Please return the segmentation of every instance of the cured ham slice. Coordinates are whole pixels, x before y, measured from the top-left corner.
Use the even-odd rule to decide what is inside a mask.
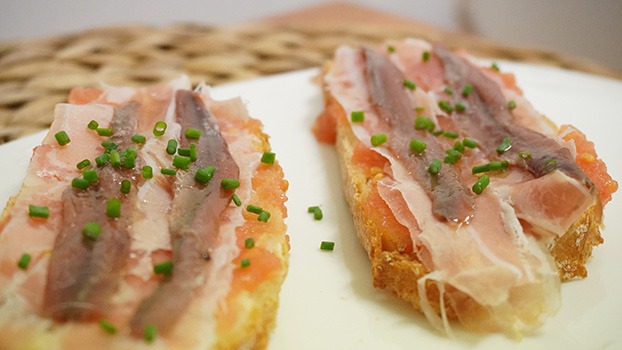
[[[457,320],[471,330],[486,332],[503,332],[513,337],[519,337],[536,329],[559,308],[559,281],[586,276],[585,265],[594,245],[601,243],[598,224],[602,219],[602,198],[609,198],[618,186],[603,167],[589,169],[580,162],[575,150],[522,96],[511,75],[479,66],[472,57],[418,40],[409,39],[403,42],[393,42],[379,48],[340,47],[323,75],[325,107],[313,129],[320,142],[335,142],[340,159],[346,197],[352,211],[358,235],[370,257],[375,287],[388,289],[420,310],[437,329],[451,333],[451,320]],[[598,158],[591,147],[588,154],[594,159]],[[580,240],[582,244],[569,244],[573,239]]]

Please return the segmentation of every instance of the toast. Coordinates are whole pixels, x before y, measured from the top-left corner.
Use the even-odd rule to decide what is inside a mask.
[[[559,129],[534,110],[522,96],[511,75],[479,66],[467,54],[457,54],[423,41],[410,39],[403,42],[392,42],[376,49],[341,47],[322,73],[325,107],[312,130],[320,142],[335,143],[340,163],[344,193],[351,210],[357,234],[371,261],[374,286],[391,292],[425,314],[435,328],[451,332],[450,321],[457,320],[471,330],[489,332],[504,332],[516,338],[535,329],[558,308],[559,300],[559,282],[588,276],[585,266],[593,247],[603,242],[600,232],[603,206],[618,187],[579,130],[569,126]],[[505,135],[487,143],[473,126],[473,120],[464,121],[460,114],[466,114],[479,103],[491,105],[496,93],[485,90],[494,88],[500,96],[505,119],[509,115],[521,131],[507,131],[511,126],[502,125],[505,131],[512,134],[515,148],[527,144],[519,139],[538,132],[538,144],[554,148],[558,167],[544,174],[538,174],[520,157],[539,157],[539,149],[525,147],[512,154],[484,150],[504,142]],[[563,222],[554,215],[550,216],[557,225],[548,225],[526,208],[550,209],[551,203],[539,203],[535,195],[549,184],[577,195],[577,205],[563,211],[572,218]],[[425,188],[429,180],[442,187],[441,174],[456,169],[454,179],[466,186],[452,188],[454,195],[466,187],[465,200],[475,201],[464,220],[459,217],[461,198],[453,198],[449,208],[440,208],[444,198]],[[504,168],[484,171],[490,183],[478,196],[470,187],[484,176],[470,168],[497,161]],[[433,175],[429,167],[432,157],[441,160],[441,171]],[[531,261],[508,258],[510,245]],[[565,171],[572,174],[573,180],[556,174]],[[492,122],[484,121],[491,137]],[[463,83],[462,76],[467,74],[470,88]],[[591,170],[580,161],[590,159]],[[497,234],[485,233],[493,225]],[[493,218],[499,216],[500,226]]]
[[[205,84],[192,91],[187,77],[181,77],[169,83],[142,88],[117,87],[73,89],[68,104],[57,105],[54,123],[41,145],[35,148],[21,191],[10,199],[0,221],[0,349],[197,349],[266,348],[275,321],[279,291],[288,269],[289,244],[285,226],[287,182],[259,121],[250,117],[240,99],[213,101]]]

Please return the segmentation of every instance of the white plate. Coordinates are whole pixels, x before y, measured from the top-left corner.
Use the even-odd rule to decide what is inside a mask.
[[[596,248],[589,263],[589,279],[562,284],[562,308],[537,333],[517,342],[500,335],[475,335],[460,331],[451,339],[436,333],[421,315],[387,293],[372,288],[369,262],[355,235],[351,217],[341,191],[339,170],[334,148],[317,143],[309,130],[323,104],[320,89],[312,81],[318,70],[307,70],[218,87],[212,92],[217,99],[243,95],[253,116],[263,121],[273,147],[290,183],[287,220],[291,242],[290,270],[282,290],[276,328],[271,337],[269,349],[439,349],[614,349],[622,346],[622,207],[618,197],[605,210],[604,245]],[[617,142],[622,137],[622,82],[562,70],[505,62],[500,62],[501,69],[516,72],[519,84],[536,108],[558,124],[570,123],[580,128],[596,143],[598,153],[606,161],[613,178],[622,179],[622,151]],[[44,134],[40,133],[0,146],[0,164],[3,168],[0,186],[0,202],[5,203],[9,196],[18,192],[33,147],[39,143]],[[323,221],[314,221],[306,208],[320,204],[325,215]],[[335,250],[330,252],[319,251],[321,240],[335,241]]]

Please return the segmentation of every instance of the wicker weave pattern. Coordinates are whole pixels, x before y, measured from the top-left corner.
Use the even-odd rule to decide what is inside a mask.
[[[342,31],[305,30],[257,25],[233,28],[217,28],[209,26],[187,24],[165,27],[124,27],[102,28],[76,34],[42,39],[0,43],[0,143],[49,127],[55,104],[65,101],[69,89],[79,86],[96,86],[102,83],[133,86],[165,81],[185,73],[195,85],[202,80],[213,85],[320,65],[332,56],[335,48],[342,44],[377,43],[389,38],[398,39],[410,36],[419,36],[432,41],[442,41],[449,46],[464,47],[479,55],[526,61],[544,62],[572,68],[581,68],[546,52],[522,51],[522,56],[513,50],[462,41],[458,38],[410,32],[389,32],[363,26]]]

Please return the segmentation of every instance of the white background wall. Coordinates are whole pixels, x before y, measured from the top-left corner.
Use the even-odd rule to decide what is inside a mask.
[[[526,0],[514,1],[492,0],[352,0],[351,2],[418,20],[452,30],[470,30],[485,37],[517,45],[537,46],[591,59],[622,72],[622,0]],[[177,22],[196,22],[220,25],[228,25],[277,14],[325,2],[321,0],[222,0],[218,1],[202,0],[59,0],[55,1],[21,0],[0,0],[0,40],[45,36],[77,31],[96,26],[137,23],[161,25]]]

